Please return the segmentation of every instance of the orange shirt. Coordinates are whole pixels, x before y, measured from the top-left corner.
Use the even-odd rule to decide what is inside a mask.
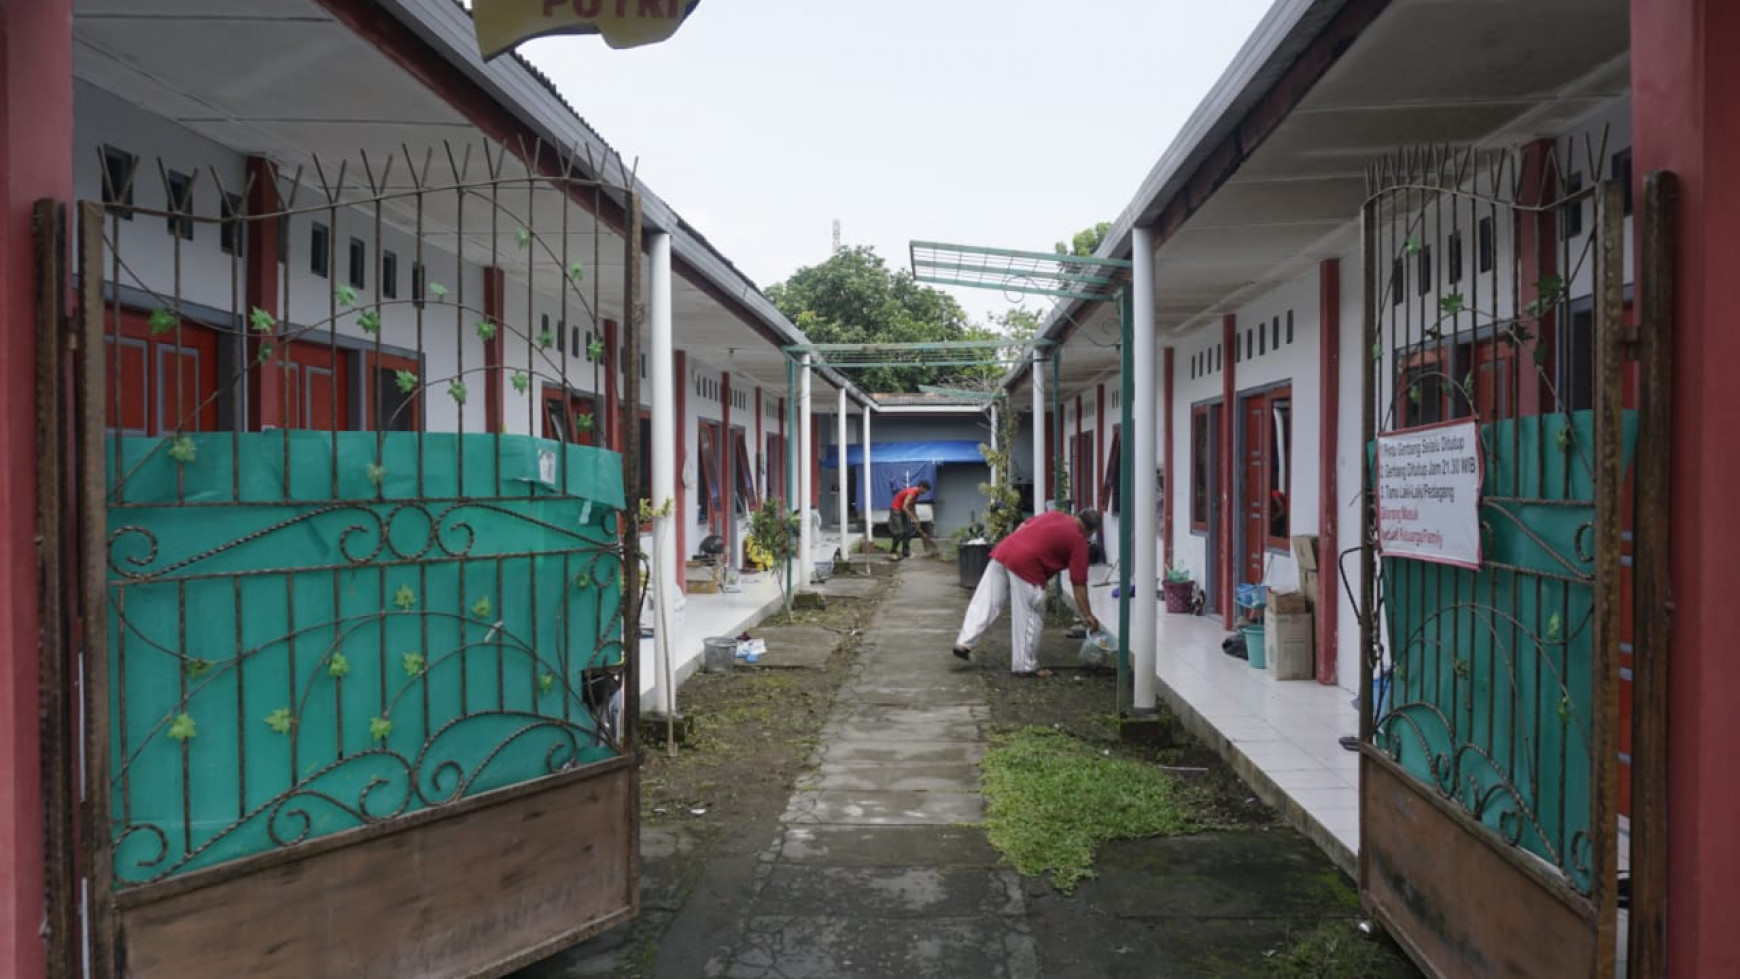
[[[893,498],[891,507],[892,511],[906,512],[910,505],[915,505],[923,490],[917,487],[908,487],[897,492]]]

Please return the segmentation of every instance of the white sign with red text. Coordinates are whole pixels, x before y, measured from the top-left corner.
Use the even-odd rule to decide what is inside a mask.
[[[1478,569],[1481,562],[1479,507],[1483,468],[1478,426],[1472,419],[1378,436],[1376,458],[1379,555],[1386,558],[1405,558]]]

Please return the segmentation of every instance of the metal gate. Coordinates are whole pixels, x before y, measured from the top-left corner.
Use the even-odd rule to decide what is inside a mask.
[[[1360,590],[1362,613],[1360,882],[1366,905],[1429,974],[1441,977],[1612,977],[1622,950],[1617,903],[1623,865],[1620,780],[1660,777],[1656,768],[1623,769],[1621,748],[1640,758],[1621,708],[1633,660],[1662,655],[1639,636],[1662,609],[1641,604],[1631,616],[1633,558],[1660,560],[1633,532],[1665,521],[1661,449],[1639,447],[1639,413],[1627,406],[1627,361],[1637,350],[1638,332],[1625,326],[1628,192],[1622,184],[1577,176],[1606,173],[1607,149],[1595,137],[1568,150],[1542,142],[1520,152],[1426,150],[1402,154],[1373,167],[1364,211],[1367,503]],[[1635,383],[1645,390],[1664,390],[1665,356],[1654,356]]]
[[[635,656],[622,637],[638,635],[636,523],[624,488],[638,485],[637,425],[607,426],[616,393],[638,405],[638,365],[639,205],[633,194],[569,177],[580,161],[534,147],[453,147],[289,174],[253,165],[243,186],[225,185],[221,167],[189,174],[106,162],[104,200],[77,209],[77,308],[67,333],[50,335],[66,366],[44,368],[44,404],[71,407],[49,459],[66,518],[67,601],[83,708],[49,738],[61,751],[84,805],[78,865],[54,897],[57,921],[85,920],[89,974],[100,977],[496,976],[635,915],[638,908]],[[133,207],[136,182],[160,179],[168,209]],[[588,408],[550,419],[547,391],[566,392]],[[626,321],[621,351],[605,345],[611,315]]]

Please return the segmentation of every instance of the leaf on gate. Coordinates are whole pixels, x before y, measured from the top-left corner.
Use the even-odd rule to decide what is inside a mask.
[[[409,585],[400,585],[395,594],[394,603],[401,610],[408,611],[416,605],[416,595]]]
[[[385,475],[387,474],[387,469],[381,463],[370,463],[367,468],[367,477],[371,485],[378,489],[383,485]]]
[[[491,614],[492,604],[488,595],[477,599],[471,606],[470,610],[473,615],[479,618],[486,618]]]
[[[255,305],[250,311],[249,316],[250,327],[255,331],[262,333],[269,333],[273,331],[277,324],[274,316],[269,312]]]
[[[276,734],[288,734],[293,724],[293,718],[289,708],[281,707],[271,712],[263,719],[265,724]]]
[[[358,325],[364,332],[372,335],[380,333],[382,320],[379,311],[371,308],[363,311],[359,316]]]
[[[1549,617],[1546,629],[1546,638],[1550,641],[1555,641],[1559,639],[1562,626],[1560,615],[1556,612]]]
[[[555,339],[555,335],[552,330],[545,328],[539,333],[538,342],[541,348],[548,349],[554,345]]]
[[[1453,315],[1465,310],[1465,297],[1459,293],[1451,293],[1441,297],[1439,303],[1442,312]]]
[[[151,335],[157,336],[173,331],[181,322],[175,312],[168,308],[158,308],[151,313],[148,320]]]
[[[211,661],[201,658],[187,658],[184,662],[184,670],[189,679],[197,679],[210,672],[214,665]]]
[[[178,742],[184,743],[197,735],[196,723],[189,713],[181,711],[172,721],[166,734],[169,738]]]
[[[587,350],[587,354],[589,361],[598,362],[602,361],[604,355],[605,347],[602,340],[595,339],[588,344]]]
[[[350,673],[350,665],[346,656],[341,652],[334,652],[329,660],[328,673],[335,678],[340,678]]]
[[[430,282],[427,288],[429,294],[439,302],[448,295],[448,290],[446,286],[438,282]]]
[[[479,322],[476,327],[476,332],[479,338],[487,343],[495,338],[498,333],[497,325],[486,319]]]
[[[455,380],[450,382],[448,390],[449,396],[458,404],[462,405],[466,402],[467,394],[466,387],[463,382]]]
[[[177,435],[170,440],[167,452],[172,460],[183,465],[191,463],[197,458],[197,445],[188,435]]]
[[[556,678],[553,673],[546,672],[539,677],[538,684],[541,693],[549,693],[554,689],[556,682]]]
[[[393,729],[392,721],[384,717],[376,717],[370,719],[369,728],[371,739],[378,741],[385,741]]]
[[[524,226],[516,228],[515,237],[518,247],[523,248],[529,247],[533,239],[532,232]]]
[[[573,280],[578,281],[582,279],[584,275],[585,269],[584,263],[580,261],[575,261],[568,267],[568,276]]]
[[[414,372],[402,369],[396,371],[395,378],[396,384],[402,393],[410,393],[417,388],[419,381],[418,377]]]
[[[518,393],[524,394],[529,388],[530,378],[526,373],[516,371],[511,377],[511,381],[512,385]]]
[[[336,292],[336,298],[341,305],[349,306],[354,304],[357,298],[357,294],[354,288],[348,285],[343,285]]]
[[[425,657],[419,652],[413,652],[402,653],[402,663],[407,676],[412,677],[418,676],[424,671],[426,663]]]

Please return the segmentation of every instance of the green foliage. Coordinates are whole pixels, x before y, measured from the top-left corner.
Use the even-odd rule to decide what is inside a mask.
[[[568,274],[569,278],[577,282],[583,279],[585,271],[584,263],[580,261],[575,261],[568,267]]]
[[[554,674],[546,672],[539,676],[538,683],[539,689],[541,693],[549,693],[555,688],[556,682],[556,678]]]
[[[193,462],[197,457],[197,444],[187,435],[176,435],[170,440],[167,452],[170,458],[179,464],[185,465]]]
[[[1014,484],[1013,453],[1019,420],[1006,394],[998,396],[997,405],[1000,430],[997,435],[997,448],[993,449],[989,444],[979,444],[979,452],[996,476],[996,482],[979,484],[987,503],[984,521],[984,535],[991,542],[999,541],[1014,529],[1020,518],[1020,495]]]
[[[1080,880],[1092,876],[1095,851],[1101,842],[1190,832],[1198,828],[1180,789],[1170,776],[1149,765],[1104,755],[1091,746],[1052,728],[1027,727],[999,740],[981,763],[986,804],[986,825],[991,843],[1025,876],[1048,874],[1057,890],[1070,893]]]
[[[259,363],[264,364],[271,360],[275,352],[275,347],[273,343],[269,342],[263,342],[259,345],[256,357]]]
[[[1103,221],[1077,232],[1067,246],[1062,241],[1055,243],[1054,250],[1057,254],[1078,257],[1093,257],[1111,229],[1111,223]]]
[[[417,374],[411,371],[402,369],[395,372],[395,379],[398,389],[403,393],[410,393],[417,388],[419,381]]]
[[[517,227],[515,233],[515,238],[517,246],[523,249],[529,247],[532,242],[533,238],[532,232],[526,227]]]
[[[414,677],[422,673],[426,665],[426,660],[422,653],[414,651],[402,653],[402,665],[407,677]]]
[[[588,412],[578,412],[575,417],[576,430],[583,433],[591,432],[594,427],[594,417],[592,413]]]
[[[491,614],[492,606],[491,599],[487,596],[483,596],[474,601],[471,606],[470,610],[473,615],[478,618],[486,618]]]
[[[787,587],[786,572],[787,564],[796,553],[801,539],[801,528],[798,514],[785,512],[782,502],[771,498],[765,500],[752,512],[745,551],[758,566],[773,572],[782,590],[788,613],[790,609],[791,594]]]
[[[1175,565],[1168,565],[1165,570],[1164,575],[1166,581],[1174,583],[1188,583],[1193,581],[1192,572],[1186,567]]]
[[[379,489],[382,485],[388,469],[378,462],[369,464],[367,468],[367,477],[371,485]]]
[[[595,363],[601,362],[604,356],[605,349],[603,341],[599,339],[594,339],[588,344],[586,353],[588,360]]]
[[[539,334],[537,340],[539,346],[544,349],[549,349],[553,347],[555,340],[555,333],[549,328],[543,328]]]
[[[1274,979],[1379,979],[1398,974],[1397,965],[1376,941],[1360,933],[1350,919],[1333,919],[1324,921],[1304,933],[1289,937],[1289,943],[1271,959],[1271,973]]]
[[[159,336],[167,333],[179,326],[179,318],[173,310],[166,308],[160,308],[152,311],[148,319],[149,329],[152,336]]]
[[[917,343],[971,340],[969,317],[954,299],[943,292],[917,282],[907,270],[892,271],[870,246],[855,246],[838,250],[822,264],[800,269],[785,281],[767,289],[768,298],[815,343]],[[894,366],[853,370],[853,380],[869,391],[914,392],[922,384],[939,384],[959,372],[949,368]]]
[[[336,292],[336,299],[341,305],[350,306],[356,302],[357,294],[354,288],[348,285],[342,285]]]
[[[478,337],[486,343],[494,339],[498,334],[498,327],[491,321],[486,319],[479,322],[476,326],[476,332]]]
[[[256,306],[251,309],[249,315],[250,325],[254,331],[262,333],[271,333],[276,327],[276,321],[274,316],[266,310]]]
[[[444,299],[448,294],[448,288],[444,285],[438,282],[430,282],[427,287],[428,294],[438,302]]]
[[[209,673],[213,666],[211,661],[201,658],[187,658],[184,662],[184,671],[189,679],[197,679]]]
[[[333,678],[341,678],[349,673],[351,668],[347,657],[341,652],[334,652],[329,659],[328,672]]]
[[[378,310],[371,308],[363,310],[359,315],[358,322],[358,327],[366,333],[373,335],[380,333],[382,321]]]
[[[189,713],[181,712],[173,718],[167,732],[167,736],[171,739],[183,743],[197,736],[196,723]]]
[[[525,372],[515,371],[511,377],[511,383],[517,393],[525,394],[529,388],[530,380],[529,376]]]
[[[386,717],[373,717],[369,723],[370,739],[378,741],[385,741],[393,729],[393,723]]]
[[[278,734],[288,734],[293,724],[293,717],[289,708],[281,707],[270,712],[263,720],[270,730]]]
[[[454,380],[449,383],[448,392],[451,398],[458,404],[463,405],[467,398],[467,390],[464,383],[458,380]]]
[[[408,584],[401,584],[395,594],[394,603],[401,611],[408,611],[415,606],[417,601],[415,593]]]

